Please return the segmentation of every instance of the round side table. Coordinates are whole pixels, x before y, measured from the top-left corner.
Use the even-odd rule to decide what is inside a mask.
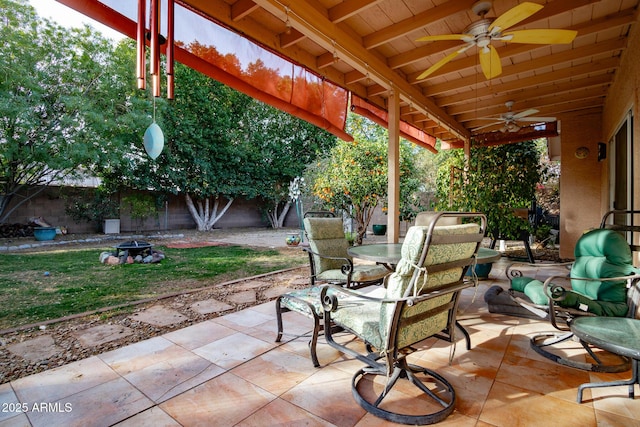
[[[583,389],[590,388],[629,385],[629,398],[634,398],[634,384],[640,384],[638,366],[640,358],[640,320],[629,318],[603,317],[581,317],[574,320],[571,325],[571,330],[579,339],[602,349],[631,359],[632,371],[632,379],[597,383],[587,383],[579,386],[577,398],[577,402],[581,404]]]

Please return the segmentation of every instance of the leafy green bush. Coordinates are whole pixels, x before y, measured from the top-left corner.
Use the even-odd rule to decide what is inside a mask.
[[[540,181],[539,153],[533,140],[520,143],[489,147],[472,148],[468,168],[466,168],[463,150],[453,150],[443,154],[449,156],[438,169],[437,196],[437,210],[477,211],[487,215],[488,223],[488,235],[494,239],[521,239],[523,232],[531,231],[528,221],[515,215],[514,208],[528,208],[535,195],[536,184]]]

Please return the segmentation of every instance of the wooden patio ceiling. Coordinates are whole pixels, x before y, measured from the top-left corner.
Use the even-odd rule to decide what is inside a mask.
[[[514,30],[548,28],[577,30],[577,36],[571,44],[546,45],[493,42],[501,59],[502,73],[490,80],[485,79],[478,62],[477,46],[469,49],[425,79],[416,79],[422,72],[441,59],[462,46],[462,41],[417,42],[420,36],[462,33],[471,24],[482,19],[471,10],[476,0],[175,0],[180,3],[313,71],[378,106],[386,109],[390,91],[399,91],[401,103],[401,118],[443,141],[469,140],[474,134],[499,129],[501,125],[475,130],[492,122],[478,119],[507,113],[506,101],[513,101],[513,113],[536,108],[535,116],[563,118],[572,115],[602,111],[608,89],[615,77],[623,55],[628,51],[627,38],[630,29],[638,20],[638,0],[532,0],[544,8],[510,28]],[[494,0],[486,17],[494,18],[523,2],[518,0]]]

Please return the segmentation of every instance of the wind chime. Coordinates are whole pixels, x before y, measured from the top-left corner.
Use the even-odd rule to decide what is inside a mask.
[[[146,27],[146,12],[147,0],[138,0],[137,39],[137,64],[136,69],[138,89],[146,89],[146,43],[148,38],[150,49],[150,62],[149,66],[152,84],[153,102],[153,122],[145,131],[143,139],[145,149],[150,158],[154,160],[161,154],[164,146],[164,136],[162,131],[155,121],[156,106],[155,99],[161,96],[160,73],[160,44],[166,44],[167,99],[174,99],[174,0],[167,0],[167,35],[166,40],[160,33],[161,11],[160,0],[150,0],[149,22],[150,28],[148,33]]]

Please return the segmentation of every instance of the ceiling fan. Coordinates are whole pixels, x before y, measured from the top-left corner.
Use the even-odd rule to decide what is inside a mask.
[[[536,117],[532,116],[540,111],[536,109],[530,109],[517,113],[512,112],[512,108],[514,104],[514,101],[508,101],[504,103],[508,109],[507,113],[501,114],[499,116],[491,117],[478,118],[478,120],[489,120],[493,121],[492,123],[473,129],[473,132],[501,124],[504,124],[499,130],[504,133],[509,132],[517,132],[522,128],[518,124],[518,122],[532,122],[536,123],[547,122],[552,122],[558,120],[554,117]]]
[[[561,29],[528,29],[502,32],[528,18],[543,8],[543,5],[530,2],[524,2],[510,9],[496,18],[484,18],[493,5],[490,1],[477,1],[472,8],[473,12],[482,18],[478,21],[473,23],[466,28],[462,34],[434,35],[419,38],[415,41],[430,41],[459,40],[465,42],[463,46],[434,64],[418,76],[416,80],[422,80],[471,47],[478,46],[479,61],[484,75],[488,80],[502,73],[502,68],[499,55],[491,42],[495,40],[514,43],[537,44],[562,44],[571,43],[577,35],[577,31]]]

